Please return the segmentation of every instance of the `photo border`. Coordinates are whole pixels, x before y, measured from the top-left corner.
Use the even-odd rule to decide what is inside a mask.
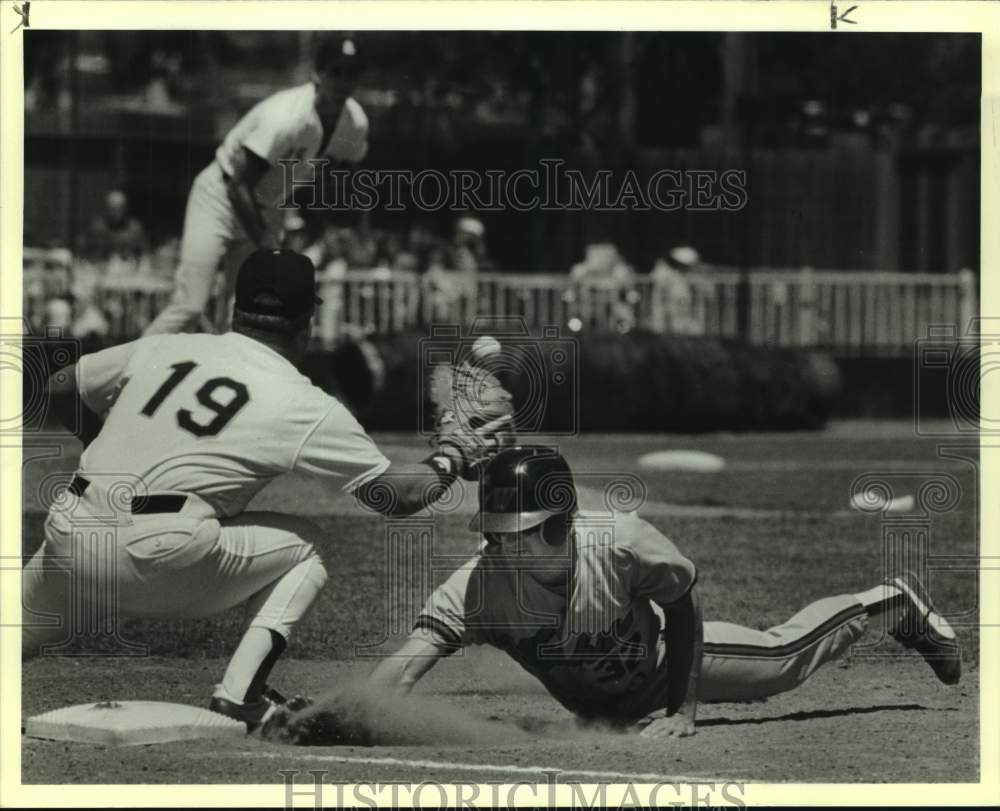
[[[475,0],[470,1],[372,0],[365,2],[230,0],[30,0],[30,29],[145,29],[232,28],[264,30],[380,29],[725,30],[828,32],[834,37],[859,32],[982,32],[981,209],[981,267],[997,267],[1000,259],[998,135],[1000,122],[1000,5],[939,0],[839,3],[842,8],[816,0],[736,2],[713,0],[694,2],[606,2],[602,0],[552,2]],[[215,807],[283,805],[285,788],[278,782],[265,785],[21,786],[20,635],[9,631],[21,613],[17,575],[5,569],[0,598],[0,684],[0,805],[25,807],[194,805]],[[981,624],[994,626],[980,634],[980,784],[749,784],[743,798],[749,804],[877,804],[908,805],[997,804],[1000,800],[1000,732],[997,715],[1000,686],[1000,642],[996,630],[1000,607],[997,573],[980,572]],[[0,115],[4,121],[0,144],[0,261],[5,269],[0,280],[0,317],[20,319],[22,298],[23,136],[23,30],[13,1],[0,4]],[[0,553],[6,561],[21,555],[21,446],[16,437],[0,437]],[[1000,555],[999,499],[984,497],[999,481],[1000,442],[984,444],[981,436],[981,539],[983,555]],[[988,316],[998,304],[998,276],[982,273],[981,311]],[[996,413],[1000,376],[982,379],[982,413]],[[20,387],[0,386],[0,407],[7,413],[20,413]],[[623,789],[607,791],[608,803],[632,799]],[[852,4],[857,8],[832,32],[832,22]],[[571,799],[568,787],[562,785],[556,797],[559,804]],[[717,791],[706,799],[715,806],[728,801]],[[311,798],[296,797],[296,805],[312,806]],[[378,799],[390,800],[388,788]]]

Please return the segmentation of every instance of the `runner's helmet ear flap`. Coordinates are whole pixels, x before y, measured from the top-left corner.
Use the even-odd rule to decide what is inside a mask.
[[[547,545],[556,547],[564,545],[567,541],[572,519],[572,513],[560,513],[549,518],[541,525],[541,538]]]

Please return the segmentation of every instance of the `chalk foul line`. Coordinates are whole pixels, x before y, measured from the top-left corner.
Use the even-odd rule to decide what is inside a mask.
[[[728,782],[720,777],[697,777],[651,773],[634,773],[569,769],[541,766],[520,766],[505,764],[454,762],[388,757],[377,757],[306,753],[299,748],[286,752],[247,750],[228,753],[222,752],[199,753],[188,756],[198,759],[207,757],[215,759],[236,758],[253,758],[265,760],[280,760],[293,759],[297,762],[306,761],[320,763],[331,763],[402,767],[418,769],[434,769],[457,772],[493,772],[501,774],[538,776],[544,782],[547,778],[545,773],[558,773],[560,779],[574,777],[626,783],[683,783]]]

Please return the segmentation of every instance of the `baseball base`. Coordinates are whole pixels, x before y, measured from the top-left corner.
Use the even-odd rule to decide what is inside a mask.
[[[704,473],[715,473],[725,468],[725,460],[714,454],[693,450],[663,450],[646,453],[639,457],[638,466],[643,469],[650,470],[675,471],[684,471]]]
[[[120,746],[144,745],[199,738],[242,737],[246,735],[246,726],[242,723],[205,709],[180,704],[151,701],[105,701],[100,703],[76,705],[51,711],[28,718],[25,729],[25,735],[32,738]]]

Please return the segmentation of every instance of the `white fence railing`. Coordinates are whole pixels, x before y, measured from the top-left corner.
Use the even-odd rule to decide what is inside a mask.
[[[817,271],[805,269],[798,271],[753,270],[747,274],[746,331],[750,342],[792,346],[816,346],[856,351],[904,348],[926,334],[929,325],[955,324],[963,331],[979,310],[976,274],[967,269],[953,274],[924,274],[891,272]],[[734,336],[739,335],[741,273],[728,271],[704,275],[700,303],[707,334]]]
[[[332,343],[348,332],[367,334],[397,332],[416,325],[420,319],[420,278],[416,273],[383,271],[349,271],[340,279],[324,281],[319,284],[319,293],[324,302],[317,317],[316,333],[321,343]]]
[[[953,274],[921,274],[888,272],[758,270],[749,271],[716,270],[683,276],[686,289],[680,297],[676,286],[643,276],[628,285],[575,283],[566,275],[489,274],[478,277],[474,292],[459,292],[450,299],[439,295],[435,303],[427,293],[423,304],[426,322],[433,320],[467,325],[476,314],[521,317],[530,326],[551,325],[580,330],[642,328],[657,332],[739,337],[743,329],[749,342],[763,344],[822,347],[853,352],[902,350],[927,333],[929,325],[955,324],[963,331],[978,310],[976,275],[968,270]]]
[[[531,329],[554,324],[567,331],[643,328],[657,332],[738,337],[743,331],[751,343],[821,347],[852,353],[903,351],[935,324],[957,324],[961,332],[977,312],[977,277],[967,270],[952,274],[799,270],[793,271],[721,269],[675,277],[670,283],[644,275],[627,284],[572,281],[568,274],[482,274],[476,278],[424,276],[406,272],[353,271],[318,285],[324,302],[316,318],[316,342],[330,346],[346,335],[387,333],[434,323],[468,325],[476,315],[522,318]],[[25,251],[24,313],[35,330],[45,331],[48,301],[84,287],[83,299],[105,316],[108,338],[123,340],[136,337],[166,303],[171,291],[170,281],[140,273],[97,273],[92,266],[81,275],[67,253]]]

